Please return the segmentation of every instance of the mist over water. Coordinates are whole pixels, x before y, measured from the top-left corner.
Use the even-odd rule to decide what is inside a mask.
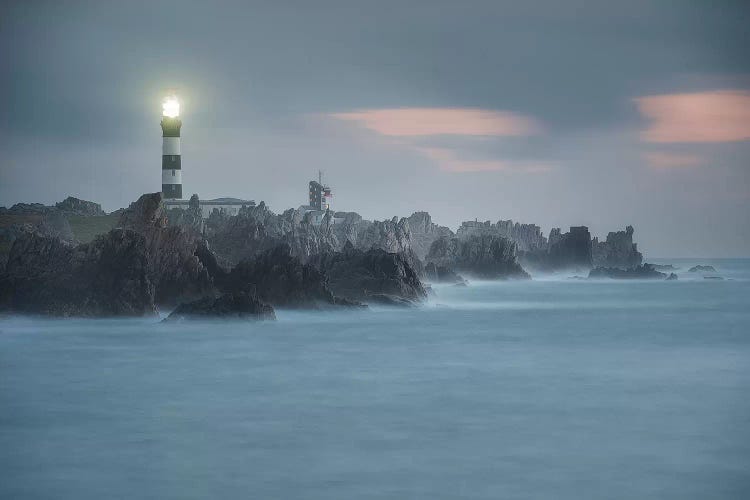
[[[118,320],[53,320],[11,317],[0,319],[0,498],[658,498],[747,498],[750,486],[750,260],[695,261],[664,260],[679,266],[679,281],[582,281],[569,279],[570,273],[517,282],[472,282],[469,287],[436,286],[428,304],[421,308],[331,312],[278,311],[276,323],[221,322],[162,324],[156,319]],[[724,281],[712,281],[686,270],[696,263],[713,264]]]

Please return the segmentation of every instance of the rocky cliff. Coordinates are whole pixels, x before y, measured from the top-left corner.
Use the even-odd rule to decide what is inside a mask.
[[[427,212],[415,212],[406,219],[410,232],[410,245],[416,256],[423,261],[429,252],[431,246],[434,241],[441,238],[451,238],[455,234],[447,227],[438,225],[432,222],[431,215]]]
[[[16,312],[62,316],[140,316],[155,313],[155,287],[148,275],[147,243],[145,237],[131,230],[118,229],[87,244],[73,246],[56,238],[33,233],[24,233],[14,242],[5,272],[0,278],[0,308]]]
[[[452,238],[441,238],[433,243],[426,258],[428,262],[454,270],[467,275],[487,279],[528,278],[529,276],[520,265],[516,253],[516,244],[510,240],[497,236],[485,234]]]

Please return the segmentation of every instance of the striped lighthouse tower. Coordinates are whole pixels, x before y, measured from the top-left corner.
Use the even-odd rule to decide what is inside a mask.
[[[180,144],[180,130],[182,123],[179,117],[180,105],[177,99],[174,95],[170,95],[163,101],[163,117],[161,123],[163,134],[162,157],[162,191],[164,199],[182,199],[182,194],[181,165]]]

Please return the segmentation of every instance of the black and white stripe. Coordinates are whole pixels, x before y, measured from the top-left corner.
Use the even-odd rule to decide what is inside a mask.
[[[165,199],[182,199],[181,161],[180,148],[180,137],[181,119],[164,116],[161,122],[163,133],[162,158],[162,192]]]

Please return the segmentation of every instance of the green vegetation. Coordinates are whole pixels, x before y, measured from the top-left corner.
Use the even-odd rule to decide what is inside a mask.
[[[104,216],[81,216],[71,215],[67,217],[75,238],[82,243],[90,242],[98,235],[106,233],[115,227],[119,219],[119,214],[112,214]]]

